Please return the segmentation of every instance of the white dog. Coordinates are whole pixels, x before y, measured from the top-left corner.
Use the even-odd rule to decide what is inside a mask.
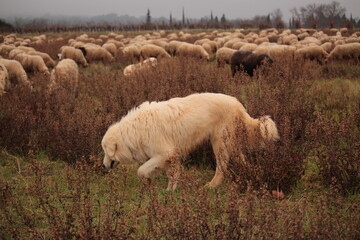
[[[236,98],[222,94],[208,93],[193,94],[183,98],[175,98],[161,102],[145,102],[138,107],[132,110],[118,122],[109,127],[102,140],[102,147],[105,154],[103,162],[105,168],[112,168],[115,163],[143,163],[138,170],[138,176],[149,179],[159,170],[165,170],[169,179],[167,190],[174,190],[177,185],[177,179],[179,172],[172,176],[170,165],[180,166],[180,158],[207,140],[211,141],[217,164],[215,175],[207,187],[216,187],[221,184],[230,158],[234,148],[241,150],[242,146],[233,146],[238,143],[251,147],[263,146],[265,142],[279,140],[279,135],[275,124],[268,115],[257,119],[251,118],[243,106]],[[240,137],[243,142],[234,140]]]

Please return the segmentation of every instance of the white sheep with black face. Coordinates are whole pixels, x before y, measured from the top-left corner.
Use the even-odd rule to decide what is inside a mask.
[[[88,67],[88,63],[85,57],[87,52],[86,53],[86,49],[82,47],[78,48],[73,47],[69,46],[64,46],[60,48],[60,54],[58,54],[58,56],[60,60],[65,59],[71,59],[75,61],[78,64],[84,67]]]

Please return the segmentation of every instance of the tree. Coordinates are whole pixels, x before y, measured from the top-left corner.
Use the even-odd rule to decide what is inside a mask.
[[[183,6],[182,13],[182,24],[185,25],[185,17],[184,8]]]
[[[225,14],[223,14],[220,21],[221,21],[222,24],[226,23],[226,19]]]
[[[169,24],[171,27],[173,22],[172,17],[172,13],[170,11]]]
[[[211,10],[210,21],[213,22],[214,21],[213,12]]]
[[[146,22],[147,24],[151,24],[151,18],[150,11],[148,8],[146,16]]]

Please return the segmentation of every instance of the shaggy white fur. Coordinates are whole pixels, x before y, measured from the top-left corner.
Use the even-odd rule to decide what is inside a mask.
[[[105,168],[111,168],[116,163],[132,163],[137,162],[142,164],[138,170],[138,176],[149,179],[160,170],[165,170],[169,179],[168,190],[176,189],[179,173],[180,158],[207,140],[210,140],[216,159],[217,166],[214,178],[206,186],[211,187],[216,187],[222,183],[225,171],[234,148],[239,149],[243,147],[235,144],[241,144],[247,147],[255,148],[264,146],[266,142],[279,139],[278,131],[274,122],[267,116],[256,119],[251,118],[241,103],[235,98],[224,94],[208,93],[193,94],[183,98],[174,98],[167,101],[157,102],[145,102],[138,107],[133,109],[118,122],[109,127],[102,140],[102,147],[105,154],[103,162]],[[236,140],[240,135],[241,141]]]

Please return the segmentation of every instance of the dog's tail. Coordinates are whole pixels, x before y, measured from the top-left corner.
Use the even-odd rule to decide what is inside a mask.
[[[275,122],[269,117],[271,116],[263,116],[258,119],[259,121],[259,127],[261,136],[264,142],[264,143],[274,141],[276,141],[280,139],[277,128]]]

